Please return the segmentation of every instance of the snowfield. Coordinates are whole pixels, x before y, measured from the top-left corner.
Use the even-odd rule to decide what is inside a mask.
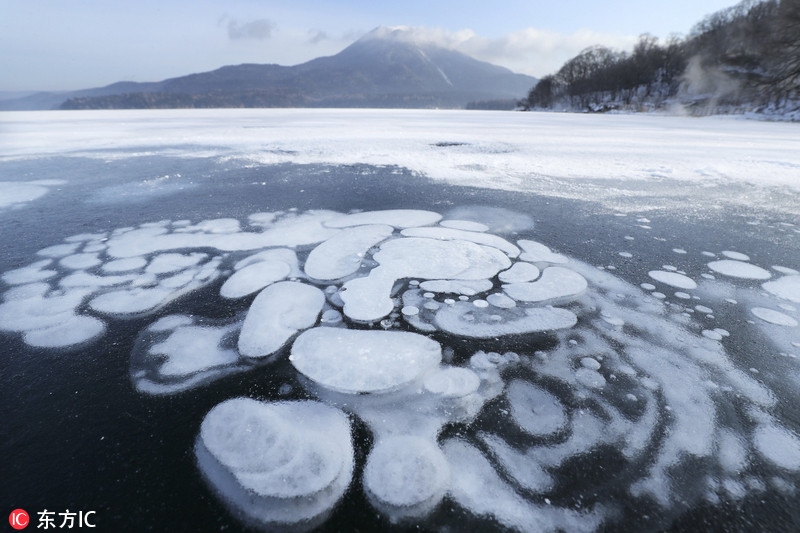
[[[156,153],[192,157],[220,156],[248,160],[255,164],[310,164],[399,166],[447,183],[508,190],[531,191],[564,197],[595,200],[635,194],[626,189],[626,181],[643,180],[652,183],[676,180],[694,188],[723,187],[730,184],[800,188],[800,132],[797,124],[754,121],[724,117],[695,118],[653,115],[618,115],[406,110],[271,109],[27,112],[0,113],[0,161],[16,158],[55,155],[129,157],[132,150],[143,156]],[[35,197],[46,184],[19,184],[13,193]],[[612,182],[592,185],[574,181],[587,179]],[[757,198],[747,198],[744,203],[761,201]]]

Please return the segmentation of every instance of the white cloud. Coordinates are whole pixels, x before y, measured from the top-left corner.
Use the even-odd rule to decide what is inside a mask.
[[[266,19],[259,19],[248,22],[242,23],[235,19],[228,21],[227,29],[229,38],[234,40],[249,39],[263,40],[271,37],[276,25],[273,21]]]
[[[480,36],[470,29],[464,29],[455,32],[437,28],[392,28],[388,30],[400,30],[410,40],[435,44],[462,52],[477,59],[506,67],[514,71],[540,77],[555,72],[568,60],[587,47],[599,44],[622,50],[630,50],[637,40],[638,36],[623,36],[582,30],[567,34],[533,28],[528,28],[497,38],[488,38]]]

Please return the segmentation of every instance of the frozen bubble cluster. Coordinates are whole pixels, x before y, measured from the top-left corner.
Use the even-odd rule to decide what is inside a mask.
[[[236,516],[259,528],[306,530],[325,522],[360,473],[359,488],[374,510],[392,523],[418,523],[453,508],[518,531],[592,531],[609,527],[638,503],[670,514],[688,506],[734,502],[771,488],[793,494],[800,472],[800,436],[778,418],[781,388],[757,374],[754,361],[740,362],[725,349],[740,333],[718,327],[715,316],[744,306],[739,319],[760,331],[788,355],[800,353],[800,277],[792,267],[761,268],[740,252],[722,251],[700,276],[667,265],[648,270],[648,282],[637,286],[560,253],[535,240],[530,217],[500,209],[461,207],[446,214],[405,209],[344,213],[323,210],[256,213],[243,220],[161,221],[94,234],[74,235],[39,251],[35,260],[0,275],[5,288],[0,305],[0,327],[31,347],[65,351],[79,348],[106,336],[110,322],[145,321],[130,355],[130,378],[139,392],[161,396],[206,385],[238,372],[270,380],[269,367],[295,380],[277,387],[274,399],[229,398],[210,410],[200,425],[194,452],[203,478]],[[353,422],[372,436],[353,442]],[[602,465],[602,474],[582,475],[585,464]],[[615,477],[629,481],[609,492],[607,486]],[[632,501],[623,508],[616,490]]]

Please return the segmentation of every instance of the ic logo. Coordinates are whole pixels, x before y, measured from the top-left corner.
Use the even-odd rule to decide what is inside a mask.
[[[30,521],[28,513],[22,509],[16,509],[10,513],[9,518],[9,522],[12,528],[16,530],[22,530],[28,526]]]

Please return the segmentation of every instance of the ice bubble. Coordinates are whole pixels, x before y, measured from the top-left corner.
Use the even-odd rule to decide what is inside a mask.
[[[581,365],[585,368],[587,368],[595,371],[601,369],[601,364],[595,359],[590,357],[586,357],[581,359]]]
[[[131,257],[131,258],[108,261],[101,266],[101,271],[109,273],[120,273],[129,272],[142,269],[146,266],[147,262],[143,257]]]
[[[652,284],[648,283],[642,283],[641,285],[640,283],[640,287],[645,290],[652,291],[656,289],[656,286]]]
[[[64,288],[83,287],[98,289],[105,287],[109,287],[126,284],[131,282],[138,277],[135,275],[107,276],[97,276],[81,270],[65,276],[59,282],[59,286]]]
[[[311,251],[304,266],[305,272],[309,277],[319,280],[333,280],[346,277],[357,272],[361,266],[362,259],[369,249],[392,235],[394,227],[386,225],[368,225],[349,228],[344,230],[319,245]]]
[[[686,300],[691,299],[691,295],[687,293],[678,291],[674,293],[677,298]]]
[[[431,211],[396,209],[398,210],[370,211],[336,216],[324,222],[325,226],[331,228],[344,228],[365,225],[388,225],[397,228],[406,228],[431,225],[436,223],[443,217],[439,214]]]
[[[30,346],[44,348],[63,348],[90,342],[105,333],[105,323],[98,319],[93,317],[77,315],[68,316],[63,322],[45,328],[26,331],[23,337],[24,342]]]
[[[771,267],[778,272],[783,274],[792,275],[796,275],[800,274],[800,271],[799,271],[795,269],[783,266],[782,266],[775,265]]]
[[[586,279],[575,271],[562,267],[556,267],[545,268],[541,276],[537,281],[530,283],[514,283],[502,285],[504,292],[510,297],[518,301],[531,302],[559,301],[576,297],[583,293],[588,287]]]
[[[713,313],[713,310],[705,306],[700,305],[696,305],[695,308],[697,311],[702,313],[709,314]]]
[[[194,266],[208,258],[206,254],[198,253],[187,254],[187,255],[175,253],[167,253],[156,255],[149,263],[144,272],[156,275],[174,273],[188,268]]]
[[[207,481],[233,509],[261,527],[311,529],[322,521],[345,492],[352,477],[354,462],[349,420],[337,409],[313,401],[264,403],[246,398],[235,398],[217,405],[204,418],[195,448],[199,467]]]
[[[292,345],[290,360],[296,369],[315,382],[329,389],[343,393],[382,392],[397,388],[424,376],[440,363],[442,355],[440,344],[430,339],[412,332],[369,330],[353,330],[334,328],[318,328],[304,331]]]
[[[234,270],[238,271],[258,262],[277,262],[284,263],[290,266],[291,270],[287,277],[296,278],[305,277],[300,269],[296,252],[288,248],[272,248],[249,256],[237,262],[234,266]]]
[[[66,291],[61,295],[39,296],[33,290],[29,297],[16,299],[9,299],[0,305],[0,329],[7,331],[22,332],[58,327],[75,319],[75,311],[92,291],[80,288]]]
[[[467,220],[442,220],[439,224],[444,227],[468,231],[479,232],[484,232],[489,230],[488,226],[484,224]]]
[[[554,484],[553,478],[539,463],[533,453],[522,453],[511,447],[498,437],[487,433],[483,433],[479,436],[509,476],[525,489],[534,493],[540,493],[551,489]]]
[[[519,258],[534,263],[541,262],[557,264],[564,264],[570,262],[566,256],[552,252],[549,247],[537,242],[523,239],[516,242],[523,251]]]
[[[520,255],[520,250],[516,246],[504,239],[495,235],[462,230],[438,227],[423,227],[419,228],[404,229],[401,233],[404,237],[416,237],[446,240],[458,240],[471,242],[496,248],[506,253],[510,257],[515,258]]]
[[[19,285],[42,281],[49,279],[59,273],[55,270],[44,269],[52,263],[52,259],[45,259],[27,266],[5,272],[2,276],[2,280],[9,285]]]
[[[624,252],[619,252],[618,255],[624,258],[632,258],[633,256],[630,252],[626,252],[622,251]]]
[[[468,220],[481,223],[488,227],[490,231],[498,233],[508,233],[528,230],[534,228],[534,220],[528,215],[507,209],[487,206],[461,206],[448,211],[447,218]]]
[[[678,248],[676,248],[672,250],[674,253],[681,254],[685,254],[688,252],[684,249]]]
[[[794,302],[800,303],[800,275],[787,275],[776,280],[763,283],[762,288],[768,292],[780,298]]]
[[[159,319],[148,327],[148,330],[155,332],[163,332],[172,330],[182,326],[192,325],[193,321],[191,317],[184,315],[169,315]]]
[[[691,290],[697,288],[696,282],[687,276],[674,272],[670,272],[658,270],[648,272],[648,275],[655,280],[675,288],[686,289]]]
[[[578,369],[575,373],[576,380],[580,383],[587,387],[595,389],[598,388],[603,388],[606,384],[605,378],[597,371],[584,367]]]
[[[412,316],[419,314],[420,310],[418,307],[410,305],[409,305],[402,307],[401,312],[403,315]]]
[[[530,263],[518,262],[513,265],[508,270],[501,272],[498,276],[499,280],[504,283],[514,283],[529,282],[534,280],[539,277],[540,273],[539,269]]]
[[[516,301],[501,293],[495,293],[487,296],[486,301],[493,306],[500,308],[507,309],[511,308],[516,307]]]
[[[723,275],[731,277],[747,279],[764,280],[771,278],[771,274],[767,270],[752,264],[735,260],[728,259],[724,260],[709,262],[708,267],[712,270]]]
[[[223,328],[211,328],[191,326],[179,326],[163,342],[153,345],[148,352],[152,355],[166,357],[159,370],[160,374],[167,377],[179,377],[235,363],[238,359],[238,354],[233,349],[219,349],[218,345],[231,330]]]
[[[457,367],[447,367],[427,376],[424,381],[424,386],[427,391],[441,396],[454,398],[468,395],[477,391],[480,384],[480,379],[478,375],[470,369]]]
[[[483,309],[483,308],[487,308],[490,304],[485,300],[477,299],[479,300],[475,300],[472,302],[475,307]],[[499,318],[502,320],[502,317]]]
[[[198,232],[214,234],[225,234],[236,233],[240,231],[240,224],[237,219],[229,218],[222,218],[216,219],[202,221],[195,225],[179,225],[175,232]]]
[[[39,250],[35,255],[52,258],[61,258],[75,253],[80,244],[79,242],[55,245]]]
[[[798,326],[797,320],[785,314],[775,310],[761,307],[756,307],[751,309],[752,313],[759,318],[769,323],[781,326],[795,327]]]
[[[436,293],[457,294],[472,296],[487,291],[493,288],[492,281],[484,279],[485,280],[430,280],[417,284],[424,290]]]
[[[719,332],[712,330],[703,330],[702,333],[703,336],[713,340],[717,340],[718,341],[722,339],[723,337]]]
[[[753,438],[754,446],[761,456],[776,465],[787,470],[794,471],[800,471],[800,438],[792,432],[776,424],[773,423],[761,425],[754,431]]]
[[[499,250],[465,241],[444,241],[422,238],[403,238],[387,241],[372,258],[380,265],[372,269],[367,277],[353,279],[344,284],[341,297],[344,302],[344,313],[353,320],[365,322],[377,321],[389,314],[394,306],[390,296],[396,280],[405,278],[474,280],[491,278],[510,265],[510,260]]]
[[[749,261],[750,257],[747,255],[739,252],[733,251],[721,251],[722,255],[730,259],[741,261]]]
[[[468,338],[490,338],[507,335],[534,333],[569,328],[575,325],[577,321],[577,316],[569,310],[553,307],[500,309],[496,308],[489,313],[482,312],[473,305],[465,302],[457,302],[453,305],[440,308],[433,319],[437,327],[443,331]],[[500,321],[494,318],[500,316]]]
[[[343,318],[340,312],[334,309],[330,309],[323,312],[321,316],[320,320],[322,324],[338,324],[342,322]]]
[[[434,442],[424,438],[413,436],[400,436],[379,440],[368,457],[363,476],[364,486],[376,506],[396,519],[426,514],[443,498],[449,486],[450,476],[450,466],[443,453]]]
[[[517,425],[531,435],[540,436],[548,436],[560,431],[566,424],[568,419],[563,406],[557,398],[540,387],[521,380],[514,380],[509,385],[506,392],[511,414]]]
[[[248,357],[263,357],[273,354],[289,341],[299,331],[310,327],[315,324],[325,302],[324,293],[316,287],[296,282],[287,282],[273,284],[261,291],[250,306],[239,337],[238,346],[240,353]]]
[[[59,262],[59,265],[68,269],[79,270],[94,267],[102,263],[101,262],[96,253],[80,253],[78,254],[70,255],[62,258]]]
[[[291,266],[285,262],[269,261],[260,261],[245,267],[237,271],[224,283],[220,289],[221,296],[231,299],[240,298],[252,294],[277,281],[285,279],[291,271]]]
[[[444,442],[442,449],[450,465],[451,476],[450,495],[459,504],[477,515],[492,516],[506,527],[521,531],[539,531],[544,532],[567,531],[578,533],[587,533],[597,530],[603,518],[600,509],[592,511],[582,512],[566,508],[535,504],[523,498],[501,478],[489,461],[474,447],[463,440],[455,438]]]

